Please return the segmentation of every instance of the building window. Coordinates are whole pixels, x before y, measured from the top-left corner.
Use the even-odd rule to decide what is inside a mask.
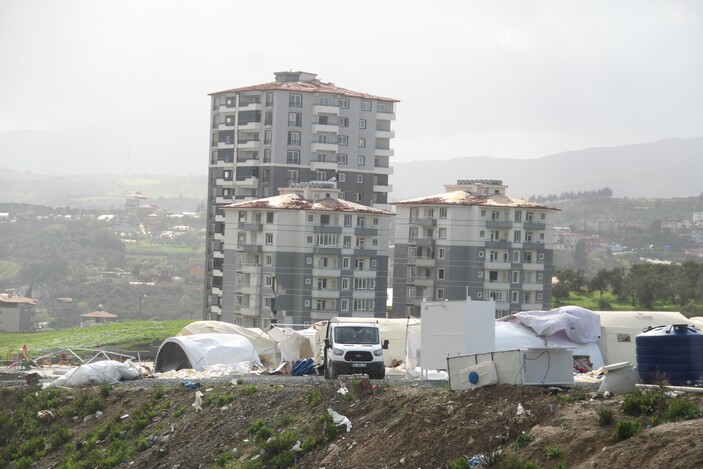
[[[269,265],[268,266],[272,265],[272,255],[267,254],[265,257],[265,265]]]
[[[444,248],[438,248],[437,255],[438,255],[438,259],[445,259],[446,257],[446,249]]]
[[[348,159],[348,155],[346,154],[337,154],[337,163],[340,164],[345,164],[346,166]]]
[[[540,281],[544,280],[543,279],[543,273],[539,272],[537,275],[537,279]]]
[[[478,278],[483,278],[484,274],[484,272],[482,271],[478,271]]]
[[[360,203],[361,202],[363,202],[363,194],[361,193],[357,193],[356,196],[356,201]]]
[[[293,127],[301,127],[302,125],[302,113],[290,112],[288,114],[288,126]]]
[[[272,106],[273,106],[274,94],[273,92],[267,92],[265,96],[265,106],[269,107]]]
[[[518,210],[516,210],[514,214],[514,221],[517,222],[521,222],[522,220],[522,212]]]
[[[538,255],[538,259],[539,261],[543,261],[544,259],[544,253],[539,253]]]
[[[519,283],[519,271],[513,271],[512,274],[512,283]]]
[[[301,108],[302,106],[302,94],[293,93],[289,93],[289,107],[294,108]]]
[[[372,246],[377,246],[378,244],[378,240],[375,238],[373,238],[372,241]]]
[[[436,292],[436,296],[437,300],[443,300],[444,298],[444,289],[442,288],[438,288]]]
[[[342,268],[345,269],[349,269],[350,267],[350,257],[343,257],[342,262]]]
[[[265,126],[269,127],[272,126],[273,120],[273,113],[269,111],[268,111],[266,112],[265,113],[264,122]]]
[[[486,210],[481,210],[480,212],[480,216],[483,217],[487,216],[486,215]]]
[[[264,149],[263,158],[263,163],[270,163],[271,161],[271,149]]]
[[[521,237],[521,231],[517,230],[514,233],[514,242],[516,243],[520,243],[522,238]]]
[[[520,251],[513,251],[513,255],[512,262],[515,263],[519,263],[520,261]]]
[[[541,213],[540,216],[540,220],[545,220],[546,216],[545,217],[545,213]]]
[[[437,269],[437,278],[440,279],[444,279],[445,277],[445,269],[441,268]]]
[[[542,300],[542,293],[540,292],[539,291],[536,295],[537,300],[540,301]]]
[[[327,157],[328,157],[327,153],[317,153],[316,157],[318,162],[327,162]]]
[[[511,302],[514,303],[518,303],[519,301],[519,292],[517,291],[511,291]]]
[[[360,119],[359,122],[359,129],[366,129],[366,119]]]
[[[344,225],[345,227],[349,227],[352,226],[352,215],[348,214],[345,214],[344,217]]]
[[[273,223],[274,221],[274,212],[266,212],[266,223],[269,224]]]
[[[372,259],[371,262],[371,268],[374,269],[377,267],[377,261],[376,259]],[[374,241],[376,241],[375,239]]]
[[[544,241],[545,237],[544,238],[544,233],[540,233],[539,237],[540,241]]]
[[[270,275],[265,275],[264,278],[264,283],[266,287],[272,287],[273,285],[273,277]]]
[[[357,177],[357,183],[362,183],[364,182],[364,178],[363,174],[358,174]]]
[[[480,299],[483,297],[483,292],[479,292],[481,291],[477,292],[477,298]]]
[[[351,236],[344,236],[343,241],[343,247],[346,248],[350,248],[351,246]]]
[[[439,215],[440,219],[446,219],[447,217],[447,208],[440,208],[439,211]]]
[[[301,144],[301,133],[297,131],[289,131],[288,134],[288,139],[287,143],[290,145],[296,146],[300,146]]]
[[[485,236],[485,231],[483,230],[481,230],[479,234],[480,238],[484,238]]]
[[[338,122],[339,127],[348,127],[349,121],[348,117],[339,117]]]
[[[484,251],[479,251],[479,258],[484,258]]]
[[[338,145],[340,145],[344,146],[348,145],[348,136],[344,135],[338,135],[337,137],[337,141]]]
[[[439,239],[446,239],[447,235],[447,229],[445,228],[439,228],[438,233]]]
[[[287,153],[287,164],[300,164],[300,151],[296,150],[288,150]]]
[[[314,178],[318,181],[326,181],[327,179],[327,173],[324,171],[316,171],[315,175],[316,177]]]
[[[365,100],[363,100],[362,103],[362,110],[365,111],[371,111],[372,109],[372,105],[371,101]]]
[[[264,134],[264,144],[266,145],[270,145],[272,142],[272,131],[270,130],[266,130]]]
[[[349,107],[350,102],[348,98],[339,98],[339,107],[343,109],[348,109]]]
[[[266,233],[265,236],[265,243],[268,245],[272,245],[273,243],[273,233]]]
[[[365,156],[361,156],[361,155],[357,157],[357,165],[360,166],[364,166],[365,164]]]
[[[343,311],[348,311],[349,309],[349,300],[347,299],[342,299],[340,303],[342,312]]]
[[[366,139],[362,137],[361,136],[358,140],[358,147],[360,148],[364,148],[366,145]]]
[[[344,183],[342,182],[346,182],[346,173],[338,173],[338,181]]]
[[[297,183],[298,181],[298,170],[287,170],[287,182],[288,184],[293,183]]]

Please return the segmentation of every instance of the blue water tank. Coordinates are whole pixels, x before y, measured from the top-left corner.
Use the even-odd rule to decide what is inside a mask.
[[[696,329],[686,324],[679,324],[646,328],[643,332],[636,336],[636,356],[638,373],[644,383],[655,383],[660,379],[666,379],[670,385],[688,386],[692,385],[703,384],[703,334]]]

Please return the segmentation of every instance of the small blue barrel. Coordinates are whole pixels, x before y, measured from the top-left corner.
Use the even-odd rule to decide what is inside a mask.
[[[655,383],[661,379],[665,379],[670,385],[687,386],[703,384],[703,334],[696,329],[686,324],[678,324],[665,326],[649,327],[636,336],[636,358],[639,377],[646,383]]]

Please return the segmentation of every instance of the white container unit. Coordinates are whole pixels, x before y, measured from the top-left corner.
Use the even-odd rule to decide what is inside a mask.
[[[470,389],[488,384],[537,385],[570,385],[574,383],[573,372],[573,358],[571,350],[563,348],[551,348],[537,348],[510,350],[451,357],[447,357],[447,368],[449,376],[450,388],[454,390]],[[495,368],[496,384],[489,374],[482,375],[477,370],[486,370],[481,365],[491,362]]]

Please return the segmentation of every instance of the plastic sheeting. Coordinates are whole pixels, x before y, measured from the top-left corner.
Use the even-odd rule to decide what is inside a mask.
[[[273,368],[276,366],[275,340],[260,328],[247,328],[220,321],[196,321],[184,327],[176,336],[185,336],[210,333],[235,334],[240,335],[248,339],[254,347],[263,365]]]
[[[285,362],[291,362],[306,358],[310,358],[315,356],[314,350],[316,330],[312,328],[296,331],[291,328],[272,327],[268,332],[269,336],[273,338],[278,344],[281,354],[281,360]]]
[[[113,360],[102,360],[83,364],[68,371],[65,375],[61,376],[46,386],[49,387],[80,387],[108,383],[112,384],[121,380],[133,380],[141,377],[144,370],[130,362],[132,361],[121,362]]]
[[[545,311],[531,311],[514,313],[510,318],[519,322],[531,328],[540,336],[548,337],[553,335],[562,330],[571,341],[580,344],[585,344],[597,341],[601,333],[601,324],[599,315],[587,309],[575,306],[567,306]]]
[[[205,370],[208,366],[217,365],[226,365],[236,369],[240,362],[261,363],[253,344],[243,335],[219,333],[204,333],[200,334],[173,337],[165,340],[158,350],[155,362],[155,371],[160,372],[190,368],[199,371]]]

